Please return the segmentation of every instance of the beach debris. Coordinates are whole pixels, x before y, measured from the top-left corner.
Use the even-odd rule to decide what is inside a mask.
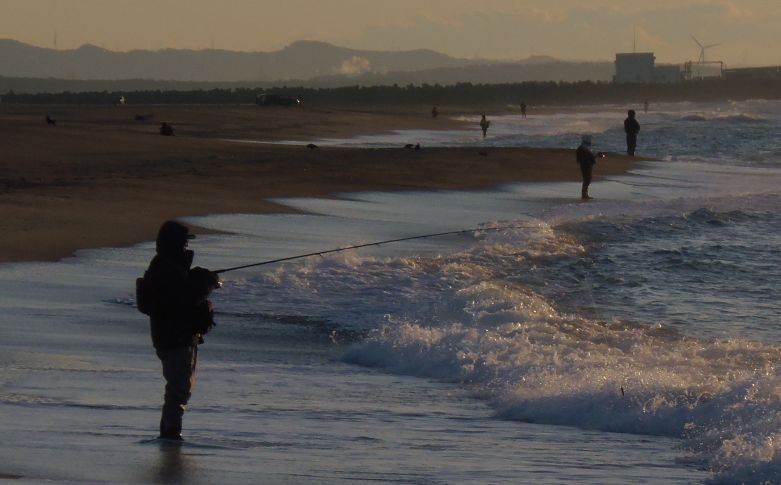
[[[167,136],[174,136],[174,127],[166,122],[162,122],[159,130],[160,134],[160,135]]]
[[[305,147],[311,150],[317,149],[320,148],[316,145],[312,143],[310,143]]]
[[[50,125],[56,125],[56,121],[53,119],[48,115],[47,115],[45,119],[47,124]]]
[[[153,114],[149,113],[151,114],[137,114],[134,116],[134,120],[137,121],[145,121],[153,118]]]
[[[414,145],[410,143],[411,144],[407,144],[403,147],[406,149],[414,149]]]
[[[478,155],[483,156],[487,156],[488,154],[488,152],[486,151],[478,151]]]

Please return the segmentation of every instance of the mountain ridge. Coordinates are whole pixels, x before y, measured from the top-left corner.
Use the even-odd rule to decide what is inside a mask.
[[[216,49],[176,49],[113,51],[91,44],[85,44],[75,49],[61,50],[33,46],[11,39],[0,39],[0,77],[16,78],[105,81],[138,80],[205,83],[321,83],[331,86],[370,83],[380,84],[409,83],[453,84],[459,82],[484,82],[489,83],[534,80],[570,81],[587,80],[607,80],[612,74],[612,63],[585,63],[560,60],[546,56],[536,56],[515,61],[457,58],[429,49],[418,49],[406,51],[373,51],[340,47],[321,41],[299,40],[277,51],[263,52],[244,52]]]

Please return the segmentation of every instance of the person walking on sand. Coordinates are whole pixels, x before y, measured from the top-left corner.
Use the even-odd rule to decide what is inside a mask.
[[[219,285],[217,275],[203,268],[191,268],[194,252],[187,248],[189,240],[193,238],[187,227],[174,221],[166,221],[159,229],[156,242],[156,253],[144,275],[144,291],[150,322],[152,342],[162,366],[162,373],[166,383],[160,426],[160,438],[181,441],[182,419],[195,379],[195,372],[199,342],[203,343],[202,336],[214,325],[211,305],[206,298],[211,290]]]
[[[431,114],[432,118],[437,118],[438,114],[439,114],[438,110],[436,106],[433,106],[432,111],[431,109]]]
[[[485,114],[483,114],[480,122],[480,126],[482,130],[483,139],[485,139],[487,135],[487,131],[490,125],[490,121],[487,120]]]
[[[522,118],[526,118],[527,116],[527,105],[522,101],[520,105],[520,107]]]
[[[582,178],[582,183],[581,200],[589,200],[593,198],[589,196],[588,190],[591,182],[593,166],[596,164],[596,158],[603,155],[600,153],[596,155],[591,151],[592,140],[590,135],[582,135],[581,143],[576,152],[576,158],[581,170]]]
[[[626,133],[627,153],[630,156],[634,156],[637,142],[637,136],[640,130],[640,123],[635,119],[636,114],[634,110],[628,110],[628,116],[624,122],[624,128]]]

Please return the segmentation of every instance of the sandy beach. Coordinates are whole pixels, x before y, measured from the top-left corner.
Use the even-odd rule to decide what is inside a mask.
[[[441,115],[434,120],[429,114],[430,107],[402,107],[392,110],[355,109],[261,108],[254,106],[4,106],[0,107],[0,228],[4,235],[0,245],[0,261],[55,260],[72,255],[77,249],[126,245],[154,238],[160,222],[170,218],[205,214],[289,212],[293,210],[267,200],[276,197],[327,196],[340,193],[373,190],[479,189],[516,181],[579,181],[579,175],[572,150],[455,148],[426,148],[416,151],[402,148],[306,148],[307,143],[325,138],[341,138],[406,129],[446,130],[472,128],[455,118],[468,110],[440,108]],[[599,163],[595,177],[626,172],[631,160],[613,155]],[[158,127],[165,120],[177,129],[174,137],[159,136]],[[288,144],[239,143],[234,140],[292,141]],[[55,125],[45,124],[46,115],[57,121]]]

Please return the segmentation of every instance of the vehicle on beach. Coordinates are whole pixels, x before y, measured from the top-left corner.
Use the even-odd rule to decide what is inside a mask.
[[[256,95],[256,104],[259,106],[296,106],[300,105],[300,100],[294,97],[284,96],[279,94],[267,93]]]

